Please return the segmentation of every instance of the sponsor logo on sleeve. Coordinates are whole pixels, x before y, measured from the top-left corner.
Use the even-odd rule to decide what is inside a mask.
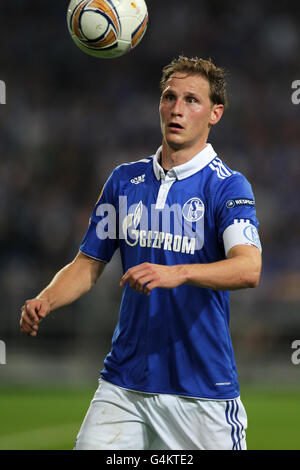
[[[234,199],[231,199],[226,202],[226,207],[230,209],[235,207],[246,206],[250,207],[254,207],[255,203],[253,199],[243,198],[238,198]]]

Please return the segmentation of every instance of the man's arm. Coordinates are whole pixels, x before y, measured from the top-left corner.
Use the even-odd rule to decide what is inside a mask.
[[[215,290],[233,290],[258,286],[260,276],[262,263],[260,250],[256,246],[240,245],[236,245],[229,251],[227,259],[207,264],[189,264],[169,266],[146,263],[139,265],[129,269],[122,278],[120,285],[123,286],[128,282],[131,288],[148,295],[155,287],[168,288],[173,288],[183,284],[188,284]]]
[[[33,299],[27,300],[21,310],[22,311],[20,323],[21,331],[36,337],[38,329],[38,323],[48,315],[53,310],[71,303],[76,300],[91,289],[105,268],[105,263],[87,256],[79,252],[73,261],[60,270],[46,288]]]

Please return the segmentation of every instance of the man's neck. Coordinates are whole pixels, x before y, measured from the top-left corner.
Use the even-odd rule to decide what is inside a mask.
[[[181,165],[187,162],[192,159],[192,158],[206,147],[207,143],[205,142],[197,147],[180,149],[176,150],[173,149],[163,140],[160,162],[161,165],[164,170],[168,170],[176,166]]]

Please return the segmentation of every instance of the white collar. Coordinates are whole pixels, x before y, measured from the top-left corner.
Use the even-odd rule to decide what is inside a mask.
[[[168,171],[167,175],[174,178],[179,180],[184,179],[188,177],[201,170],[211,162],[217,155],[213,148],[211,144],[207,143],[205,148],[193,157],[187,162],[183,164],[174,167]],[[165,177],[165,173],[159,162],[162,146],[160,146],[153,158],[153,168],[155,175],[158,180]]]

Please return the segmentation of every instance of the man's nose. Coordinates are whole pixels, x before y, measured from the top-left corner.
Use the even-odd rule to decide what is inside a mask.
[[[171,111],[172,115],[182,115],[183,110],[182,109],[182,103],[180,99],[177,99],[174,103]]]

